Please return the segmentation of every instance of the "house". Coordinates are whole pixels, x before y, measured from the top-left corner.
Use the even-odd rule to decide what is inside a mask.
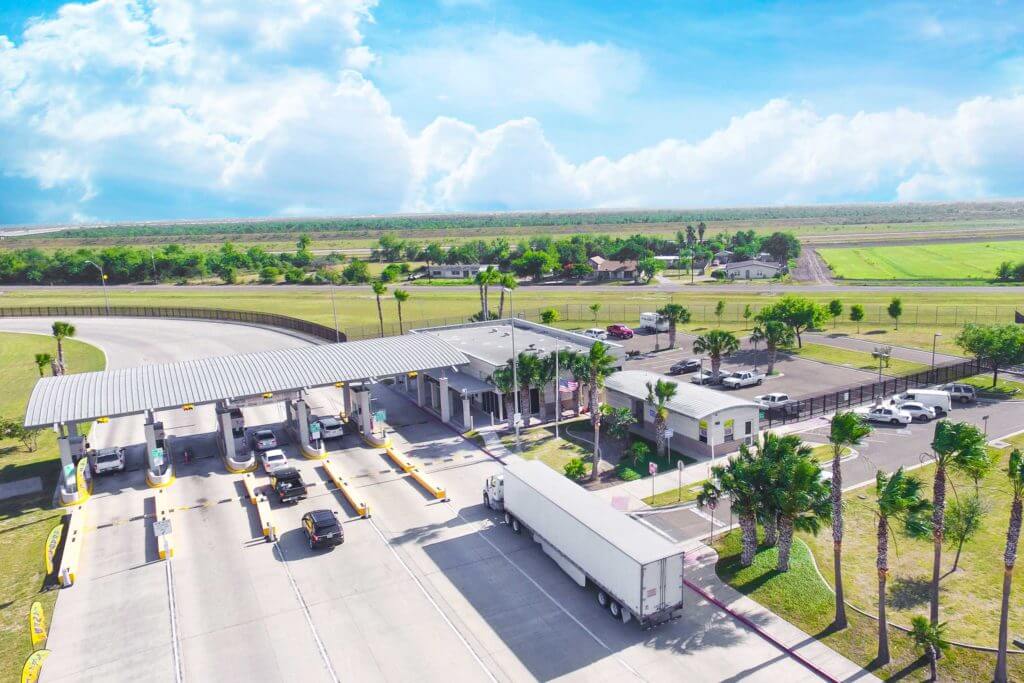
[[[713,255],[712,259],[716,264],[722,265],[726,264],[730,262],[734,254],[728,250],[723,250],[718,252]]]
[[[588,259],[588,263],[594,271],[588,278],[594,280],[628,280],[637,278],[637,272],[638,262],[634,260],[630,261],[619,261],[609,260],[599,256],[593,256]]]
[[[723,268],[728,279],[766,279],[778,276],[783,270],[779,264],[757,260],[747,260],[726,264]]]
[[[484,271],[488,266],[485,264],[431,264],[428,271],[429,276],[433,278],[452,279],[474,278],[478,273]]]
[[[654,406],[647,401],[647,384],[655,385],[658,379],[676,383],[678,393],[666,404],[669,412],[667,423],[672,433],[668,441],[671,450],[694,457],[718,457],[736,451],[742,443],[753,444],[758,437],[760,410],[757,404],[732,394],[642,370],[628,370],[614,373],[605,382],[606,404],[618,408],[629,408],[636,420],[633,431],[653,440],[657,437],[654,427]]]

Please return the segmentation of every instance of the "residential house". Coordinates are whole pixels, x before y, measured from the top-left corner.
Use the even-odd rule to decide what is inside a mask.
[[[638,262],[634,260],[624,261],[609,260],[599,256],[593,256],[587,260],[593,271],[589,278],[593,280],[628,280],[635,279],[637,275]]]
[[[779,264],[754,260],[746,260],[727,264],[723,268],[728,279],[767,279],[775,277],[782,273],[782,268]]]

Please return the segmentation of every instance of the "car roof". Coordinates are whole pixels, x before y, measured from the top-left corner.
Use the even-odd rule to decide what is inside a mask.
[[[264,435],[269,434],[273,437],[273,432],[270,428],[267,428],[263,429],[259,429],[255,432],[257,436],[258,435]]]
[[[313,521],[319,524],[323,524],[327,523],[336,524],[337,520],[334,514],[331,510],[323,509],[318,509],[307,513]]]
[[[280,449],[270,449],[264,452],[265,457],[275,456],[286,457],[285,453]]]

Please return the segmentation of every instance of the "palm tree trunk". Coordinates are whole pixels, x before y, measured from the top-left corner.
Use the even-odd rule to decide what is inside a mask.
[[[778,544],[779,536],[779,521],[776,514],[770,512],[765,518],[763,523],[764,529],[764,544],[772,548]]]
[[[505,293],[505,289],[506,288],[502,287],[500,295],[499,303],[499,307],[498,318],[503,319],[504,317],[503,312],[504,314]]]
[[[380,337],[384,336],[383,316],[382,311],[381,300],[379,295],[377,295],[376,300],[377,307],[378,311],[380,330]]]
[[[940,466],[936,471],[933,488],[933,563],[930,596],[930,623],[936,626],[939,622],[939,584],[941,572],[942,548],[944,537],[945,485],[946,475],[945,468]]]
[[[598,409],[598,389],[596,383],[591,385],[590,394],[590,404],[591,420],[594,431],[594,450],[593,463],[591,475],[591,481],[596,481],[599,474],[599,466],[601,462],[601,456],[599,444],[600,430],[600,412]]]
[[[665,445],[667,424],[666,420],[659,415],[656,415],[655,423],[656,435],[656,445],[657,455],[659,456],[663,454]]]
[[[404,332],[403,326],[402,307],[400,300],[397,305],[398,319],[399,319],[400,335],[405,333]]]
[[[757,549],[756,524],[756,519],[752,514],[748,515],[744,514],[739,516],[739,524],[741,529],[742,541],[741,564],[745,567],[751,566]]]
[[[676,345],[676,340],[677,332],[676,323],[674,322],[670,325],[669,332],[669,346],[674,349]]]
[[[880,514],[878,523],[877,538],[877,558],[876,562],[878,577],[878,649],[876,663],[880,665],[887,664],[891,659],[890,655],[886,609],[886,585],[888,570],[888,521],[886,516]]]
[[[1008,683],[1007,661],[1008,635],[1008,620],[1013,574],[1022,522],[1022,509],[1024,501],[1016,498],[1011,505],[1010,521],[1008,526],[1006,546],[1004,553],[1004,573],[999,632],[999,643],[996,669],[994,679],[996,683]]]
[[[842,571],[842,542],[844,533],[842,503],[842,477],[841,458],[842,448],[836,446],[832,466],[832,521],[834,564],[834,583],[836,598],[836,611],[833,626],[837,629],[842,629],[847,626]]]
[[[66,365],[65,367],[62,338],[58,337],[56,341],[57,341],[57,365],[60,371],[59,374],[64,375],[66,371]]]
[[[514,429],[514,401],[511,394],[503,394],[503,399],[505,406],[505,413],[509,429]]]
[[[713,378],[717,379],[719,375],[720,368],[721,362],[721,357],[718,355],[712,355],[710,361],[711,359],[711,364],[712,374]]]
[[[774,344],[769,344],[768,347],[769,362],[767,372],[768,375],[772,375],[774,372],[774,368],[776,360],[777,350],[777,346]]]
[[[794,529],[793,520],[787,516],[779,519],[779,547],[778,554],[777,571],[782,572],[788,572],[790,565],[790,558],[793,541]]]
[[[934,646],[929,645],[928,650],[928,657],[930,673],[930,681],[938,681],[937,668],[937,653]]]

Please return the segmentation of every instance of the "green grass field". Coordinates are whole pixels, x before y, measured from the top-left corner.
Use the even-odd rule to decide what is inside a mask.
[[[808,359],[873,372],[877,372],[879,368],[879,361],[870,353],[811,343],[805,343],[802,348],[787,349],[783,352]],[[886,375],[904,375],[928,369],[928,365],[891,357],[889,365],[882,367],[882,373]]]
[[[881,246],[846,248],[822,248],[817,251],[830,266],[835,277],[848,280],[950,280],[983,281],[993,280],[999,263],[1009,260],[1015,263],[1024,259],[1024,241],[1001,241],[970,243],[940,243],[906,246]]]
[[[0,501],[0,680],[18,680],[23,661],[31,652],[27,626],[28,609],[34,600],[41,600],[49,620],[56,597],[56,591],[41,592],[44,576],[42,548],[49,532],[59,521],[63,513],[50,507],[51,497],[58,470],[55,435],[50,431],[42,431],[37,451],[29,453],[23,450],[19,443],[0,440],[0,483],[38,476],[43,480],[42,493]],[[51,337],[27,334],[0,333],[0,416],[20,419],[38,374],[33,358],[37,352],[55,352],[55,343]],[[74,373],[104,368],[104,354],[97,348],[79,341],[65,341],[67,365]]]

